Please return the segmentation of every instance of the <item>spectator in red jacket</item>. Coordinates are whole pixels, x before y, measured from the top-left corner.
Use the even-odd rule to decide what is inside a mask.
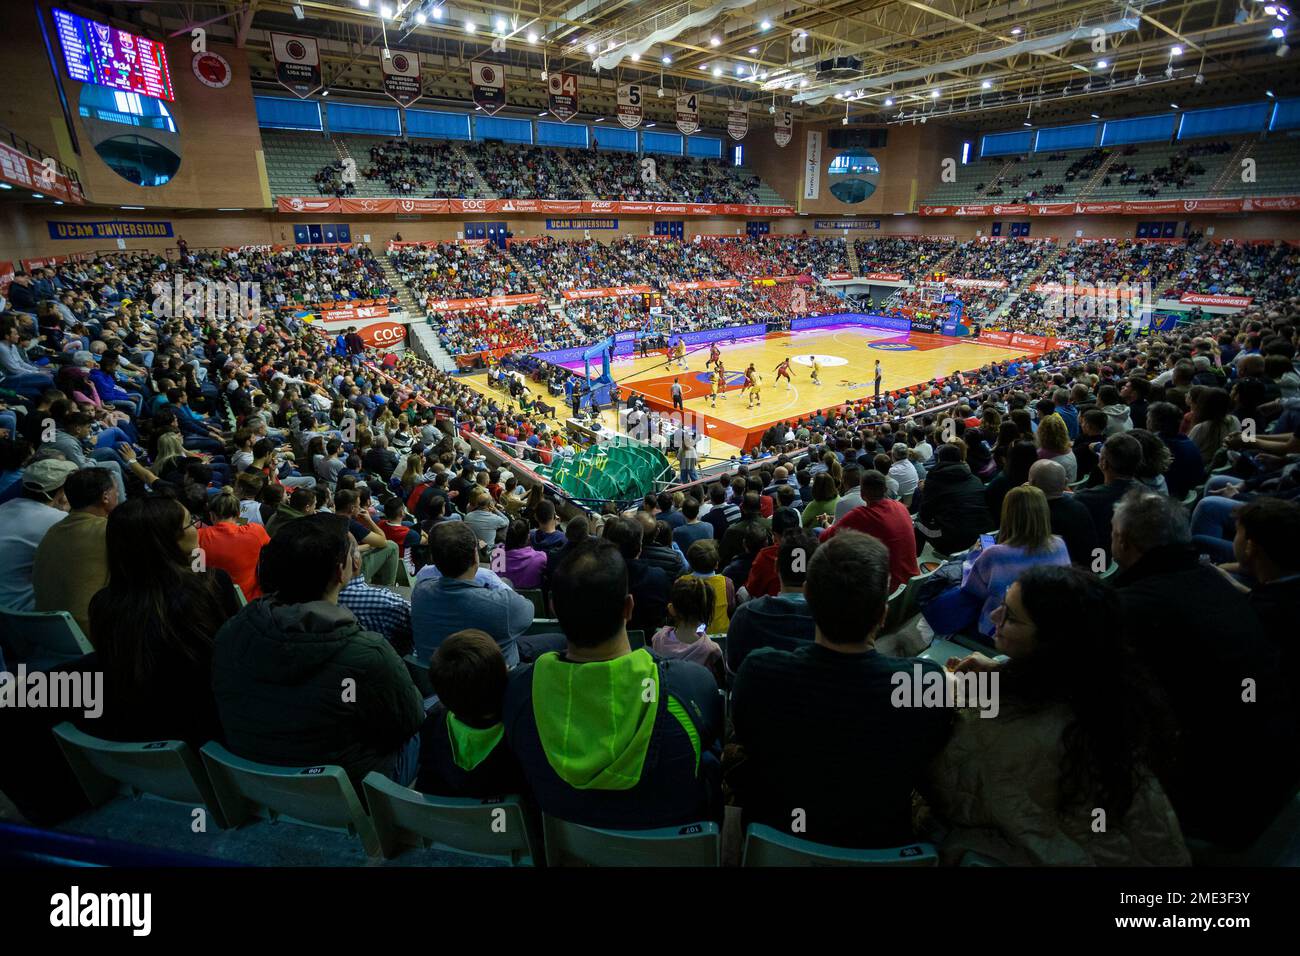
[[[873,469],[863,473],[860,487],[863,504],[852,509],[823,533],[821,541],[825,542],[843,529],[855,530],[872,536],[883,542],[889,550],[890,559],[891,589],[895,589],[920,573],[917,557],[914,526],[907,508],[900,502],[886,498],[887,482],[883,474]]]

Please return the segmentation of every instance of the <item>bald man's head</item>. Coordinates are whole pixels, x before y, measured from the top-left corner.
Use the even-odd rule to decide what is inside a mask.
[[[1044,459],[1034,462],[1029,471],[1029,483],[1043,491],[1046,497],[1050,499],[1062,496],[1067,488],[1068,480],[1065,470],[1058,462]]]

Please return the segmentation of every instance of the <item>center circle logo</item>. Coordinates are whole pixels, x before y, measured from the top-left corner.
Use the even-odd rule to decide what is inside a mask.
[[[916,350],[916,346],[911,344],[899,342],[878,342],[869,344],[870,348],[878,350],[891,351],[909,351]]]
[[[848,364],[848,359],[835,355],[817,354],[813,355],[803,354],[792,357],[793,362],[807,367],[811,367],[814,356],[822,367],[838,366]]]

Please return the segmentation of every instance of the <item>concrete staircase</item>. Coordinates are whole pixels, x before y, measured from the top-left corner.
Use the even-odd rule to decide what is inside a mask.
[[[846,252],[849,271],[852,275],[858,276],[862,275],[861,267],[856,253],[855,242],[853,239],[846,238]]]
[[[792,205],[789,201],[781,196],[760,178],[757,194],[757,203],[765,205]],[[752,169],[746,166],[736,167],[737,172],[745,176],[758,176]]]
[[[523,265],[513,254],[508,243],[503,253],[507,259],[513,266],[517,273],[525,279],[531,292],[541,294],[545,300],[552,301],[556,294],[543,287],[539,282],[536,276]]]
[[[497,194],[491,189],[479,170],[476,164],[460,143],[450,143],[453,152],[464,166],[471,172],[482,197],[492,199],[499,198]]]
[[[1083,200],[1096,190],[1099,185],[1103,182],[1110,169],[1120,157],[1119,151],[1112,150],[1078,192],[1076,199]]]
[[[595,191],[589,180],[571,163],[563,151],[557,151],[556,155],[561,164],[581,189],[585,200],[591,201],[601,198],[595,195]]]
[[[376,257],[390,286],[396,290],[398,298],[410,319],[410,342],[417,354],[435,367],[445,372],[455,372],[457,367],[455,362],[442,346],[436,333],[428,321],[423,303],[419,302],[402,280],[386,254]]]
[[[1208,191],[1207,195],[1212,196],[1220,195],[1226,187],[1241,175],[1243,161],[1249,158],[1253,151],[1256,144],[1256,140],[1244,140],[1238,146],[1234,153],[1229,157]]]

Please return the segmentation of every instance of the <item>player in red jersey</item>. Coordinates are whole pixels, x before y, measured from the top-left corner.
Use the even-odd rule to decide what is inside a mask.
[[[792,378],[790,372],[790,367],[791,359],[787,357],[775,368],[776,376],[776,380],[785,379],[787,383],[786,388],[788,392],[792,387]]]

